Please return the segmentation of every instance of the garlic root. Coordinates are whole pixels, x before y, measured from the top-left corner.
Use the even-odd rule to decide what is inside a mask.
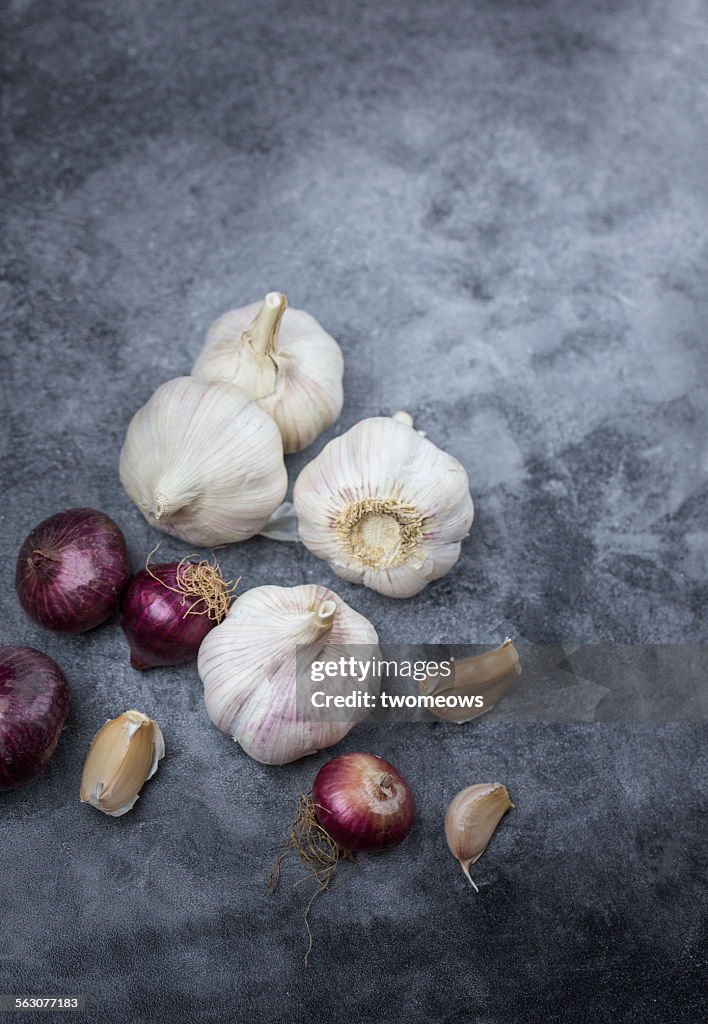
[[[318,557],[323,558],[338,575],[392,597],[409,597],[421,591],[429,582],[449,572],[459,557],[461,540],[468,534],[474,513],[467,475],[461,463],[424,438],[412,427],[410,415],[400,413],[393,417],[376,417],[363,420],[341,436],[330,441],[319,455],[302,470],[295,484],[293,500],[297,515],[300,540]]]

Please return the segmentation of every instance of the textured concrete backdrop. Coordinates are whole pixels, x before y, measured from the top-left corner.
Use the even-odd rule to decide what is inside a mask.
[[[47,633],[22,617],[11,585],[16,551],[31,525],[60,508],[89,504],[112,514],[125,530],[136,567],[157,539],[120,489],[116,460],[129,417],[162,380],[187,372],[213,317],[278,287],[340,339],[346,356],[346,404],[335,433],[365,416],[407,407],[433,440],[459,457],[468,469],[479,514],[456,570],[415,599],[400,604],[339,581],[304,549],[257,540],[224,552],[224,568],[247,586],[315,581],[331,585],[393,641],[698,641],[706,640],[706,281],[708,9],[700,0],[564,2],[362,0],[350,3],[205,0],[12,0],[4,5],[6,208],[2,289],[2,642],[37,645],[56,659],[72,681],[74,707],[56,756],[41,781],[0,799],[0,992],[87,994],[91,1021],[265,1021],[686,1022],[699,1016],[697,945],[704,919],[699,835],[706,732],[697,726],[511,726],[488,718],[473,726],[359,726],[339,749],[370,749],[391,758],[410,779],[420,804],[416,830],[404,847],[382,858],[364,858],[313,911],[314,962],[303,969],[302,888],[267,896],[265,881],[299,790],[307,789],[326,753],[278,771],[251,762],[207,721],[194,668],[135,674],[117,623],[73,640]],[[169,756],[128,819],[110,820],[78,804],[80,764],[97,725],[130,705],[155,715],[164,727]],[[463,784],[494,779],[505,781],[516,804],[476,872],[482,893],[473,895],[445,848],[440,821],[447,801]],[[327,438],[290,462],[291,479]],[[180,557],[186,549],[168,539],[164,552]]]

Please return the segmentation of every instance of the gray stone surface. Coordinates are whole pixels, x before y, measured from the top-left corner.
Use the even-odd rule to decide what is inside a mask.
[[[700,0],[568,3],[361,0],[357,3],[15,0],[4,5],[6,199],[2,291],[2,642],[36,645],[59,661],[73,685],[74,708],[55,758],[41,781],[0,798],[0,992],[86,993],[91,1021],[517,1021],[686,1022],[700,1017],[698,944],[703,925],[700,785],[706,734],[698,725],[511,725],[486,718],[471,727],[362,725],[339,748],[387,755],[409,777],[420,806],[415,832],[403,847],[384,857],[363,858],[314,909],[315,951],[310,969],[303,968],[303,888],[266,895],[266,878],[298,792],[308,788],[326,753],[280,770],[254,764],[207,722],[195,669],[133,672],[117,622],[77,639],[48,634],[22,616],[11,585],[16,552],[29,527],[57,509],[82,504],[104,509],[122,525],[137,567],[157,539],[120,489],[116,460],[129,417],[162,380],[187,371],[212,318],[278,287],[340,338],[346,357],[346,404],[335,433],[367,415],[409,408],[432,439],[458,456],[469,470],[478,515],[456,570],[411,601],[398,603],[340,582],[304,549],[258,540],[225,551],[222,564],[243,584],[325,582],[372,620],[385,641],[496,641],[508,633],[523,641],[706,641],[706,281],[708,10]],[[129,705],[155,715],[164,727],[169,755],[129,819],[108,820],[77,802],[81,762],[96,726]],[[446,850],[440,822],[447,802],[463,784],[499,778],[517,803],[479,866],[475,897]],[[292,477],[326,439],[288,463]],[[167,539],[162,551],[180,557],[186,549]]]

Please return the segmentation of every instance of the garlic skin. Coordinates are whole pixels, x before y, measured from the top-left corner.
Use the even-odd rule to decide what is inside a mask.
[[[208,331],[203,349],[192,369],[193,376],[209,380],[222,380],[237,384],[254,401],[275,420],[281,433],[285,454],[301,451],[338,418],[343,404],[343,357],[338,343],[306,312],[288,307],[286,296],[279,292],[269,292],[262,303],[254,303],[228,312],[215,321]]]
[[[297,514],[300,539],[315,555],[326,560],[335,573],[349,581],[362,584],[385,595],[398,598],[410,597],[452,568],[459,557],[462,539],[467,535],[475,514],[467,475],[461,464],[421,435],[397,413],[398,418],[379,417],[362,420],[343,435],[329,442],[320,454],[301,471],[294,488],[294,506]]]
[[[210,719],[220,730],[232,736],[248,755],[263,764],[282,765],[338,743],[367,712],[366,708],[348,721],[330,721],[335,715],[308,722],[306,714],[298,714],[296,670],[311,666],[313,660],[338,660],[354,644],[366,647],[365,657],[380,657],[377,633],[372,624],[329,589],[312,584],[287,588],[267,585],[249,590],[234,602],[225,620],[208,634],[200,646],[197,669],[204,685],[205,706]],[[351,693],[352,678],[328,677],[321,683],[313,684],[313,689],[333,693]],[[356,687],[378,695],[379,679],[370,677]]]
[[[445,835],[451,853],[459,862],[466,877],[474,889],[479,890],[469,874],[469,867],[478,861],[484,852],[501,819],[508,810],[514,807],[505,786],[500,783],[486,783],[471,786],[459,792],[449,805],[445,819]]]
[[[464,659],[455,660],[452,679],[437,677],[427,677],[418,683],[418,693],[426,695],[463,695],[483,697],[484,705],[480,708],[429,708],[431,714],[441,719],[462,724],[473,720],[488,712],[522,674],[518,653],[509,637],[497,649]]]
[[[130,710],[115,718],[106,722],[93,739],[86,758],[81,779],[80,800],[93,806],[110,816],[119,817],[132,809],[145,782],[154,775],[165,752],[164,738],[158,724],[137,710]]]
[[[162,384],[130,422],[120,459],[120,475],[124,488],[151,525],[190,544],[211,547],[244,540],[258,533],[285,495],[287,484],[280,434],[273,420],[248,398],[240,388],[224,382],[209,382],[182,376]]]

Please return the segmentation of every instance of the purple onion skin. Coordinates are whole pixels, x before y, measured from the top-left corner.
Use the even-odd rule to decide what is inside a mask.
[[[70,693],[67,680],[55,662],[43,653],[28,647],[0,646],[0,792],[14,789],[30,781],[41,773],[54,752],[69,709]]]
[[[18,596],[24,610],[38,625],[68,633],[83,633],[103,623],[116,611],[130,574],[125,538],[117,525],[104,513],[86,508],[74,508],[55,514],[36,526],[23,543],[18,556],[15,583]]]
[[[312,795],[316,817],[323,828],[338,845],[347,850],[370,852],[390,849],[400,844],[410,833],[415,815],[415,801],[407,782],[390,763],[375,755],[364,753],[350,753],[333,758],[320,769],[313,784]]]
[[[133,576],[123,598],[121,606],[121,624],[130,645],[132,668],[143,670],[155,667],[180,665],[195,660],[201,641],[217,623],[205,614],[185,614],[198,599],[176,593],[167,588],[178,586],[177,572],[179,563],[161,563],[150,565],[150,573],[143,569]],[[151,573],[159,579],[152,578]]]

